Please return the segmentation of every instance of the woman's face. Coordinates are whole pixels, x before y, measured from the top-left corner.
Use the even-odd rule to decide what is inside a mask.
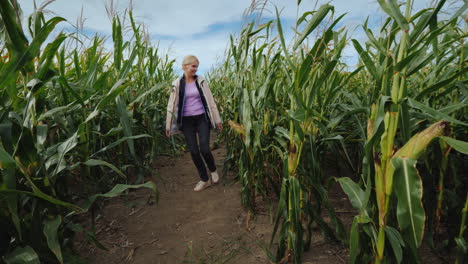
[[[195,76],[196,73],[198,69],[198,62],[195,61],[195,62],[188,64],[183,65],[183,69],[186,76]]]

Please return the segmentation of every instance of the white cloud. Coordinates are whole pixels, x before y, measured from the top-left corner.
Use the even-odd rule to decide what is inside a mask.
[[[240,19],[245,8],[251,0],[222,1],[216,0],[200,0],[196,1],[178,0],[133,0],[133,12],[136,20],[145,23],[152,34],[157,34],[178,37],[187,36],[207,31],[210,25],[217,23],[236,21]],[[100,32],[105,32],[110,33],[111,29],[111,24],[106,12],[105,3],[110,3],[109,0],[77,0],[73,1],[57,0],[51,4],[46,8],[65,18],[71,23],[75,23],[76,19],[80,16],[82,7],[86,21],[86,26]],[[130,1],[119,0],[115,0],[114,4],[118,12],[122,14],[126,8],[130,6]],[[33,0],[19,0],[20,3],[26,14],[32,13]],[[37,2],[42,4],[45,0]]]
[[[160,48],[165,49],[171,48],[171,55],[179,62],[183,56],[190,53],[199,56],[201,61],[200,70],[205,73],[215,62],[217,58],[222,57],[229,39],[229,35],[239,32],[243,14],[246,8],[250,6],[252,0],[200,0],[196,1],[186,0],[133,0],[133,12],[136,20],[145,24],[151,36],[160,36]],[[109,0],[57,0],[46,8],[67,19],[71,24],[75,24],[77,19],[81,14],[82,9],[86,20],[84,25],[86,29],[109,36],[112,29],[111,23],[106,11],[104,2],[109,3]],[[329,3],[335,6],[335,17],[347,12],[347,16],[342,20],[354,38],[361,39],[364,35],[360,27],[368,15],[375,21],[379,21],[383,14],[376,0],[333,0]],[[316,10],[320,5],[330,2],[326,0],[303,0],[298,11],[296,6],[297,0],[269,0],[264,13],[264,17],[274,17],[274,4],[282,11],[282,21],[295,21],[296,17],[306,11]],[[131,0],[114,0],[115,9],[121,14],[129,7]],[[33,5],[33,0],[19,0],[25,15],[29,15],[32,11]],[[416,0],[413,9],[418,10],[430,6],[433,0]],[[347,48],[345,52],[347,56],[355,56],[353,49]],[[220,26],[224,25],[227,27],[220,30],[213,31],[213,26]],[[37,0],[39,6],[46,0]],[[286,35],[292,35],[290,31]],[[155,44],[158,39],[154,39]]]
[[[210,34],[202,38],[192,38],[190,37],[175,41],[169,40],[164,40],[160,41],[160,46],[164,48],[170,48],[169,52],[169,56],[176,59],[176,71],[181,73],[181,64],[183,56],[190,54],[197,56],[200,61],[199,73],[203,74],[209,71],[211,67],[223,57],[226,48],[229,40],[229,32],[220,32],[215,34]]]

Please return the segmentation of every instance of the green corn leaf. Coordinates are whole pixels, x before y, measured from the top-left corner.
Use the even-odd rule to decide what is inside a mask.
[[[148,99],[148,96],[155,92],[160,90],[166,87],[168,87],[168,84],[164,83],[159,83],[155,85],[150,89],[144,92],[138,96],[135,100],[130,103],[130,105],[133,104],[140,102],[145,99]]]
[[[307,79],[312,68],[311,69],[312,60],[312,56],[309,54],[304,60],[301,64],[301,66],[297,69],[299,69],[298,73],[296,75],[296,88],[300,88],[298,89],[302,88],[300,87],[307,84]]]
[[[35,6],[35,11],[29,16],[28,21],[28,28],[31,35],[32,36],[34,37],[35,36],[39,33],[41,28],[45,21],[44,12]]]
[[[384,12],[385,12],[394,19],[402,30],[407,30],[409,29],[409,25],[402,13],[401,13],[397,0],[387,0],[389,1],[382,0],[378,0],[379,5],[381,6]]]
[[[12,153],[14,150],[12,134],[12,130],[13,126],[10,122],[6,122],[1,124],[0,125],[0,137],[2,146],[8,153]]]
[[[17,162],[16,167],[20,169],[21,172],[25,177],[29,185],[33,192],[32,195],[47,201],[54,204],[59,205],[70,208],[77,211],[81,211],[82,209],[81,208],[77,206],[57,199],[45,193],[38,187],[36,185],[32,180],[29,175],[28,176],[27,170],[22,164]],[[11,190],[5,189],[7,190],[0,190],[1,191],[9,192],[13,191],[13,193],[23,193],[27,194],[29,192],[23,192],[15,190]]]
[[[121,172],[118,168],[111,164],[101,160],[91,159],[87,161],[81,164],[83,164],[89,166],[106,166],[113,170],[115,172],[124,179],[128,178],[126,176],[126,175]]]
[[[243,89],[242,111],[242,113],[243,120],[242,121],[245,127],[245,143],[246,147],[250,147],[251,143],[251,134],[252,126],[251,113],[251,109],[249,93],[247,89]]]
[[[417,101],[410,98],[408,98],[408,105],[421,111],[434,120],[442,120],[453,123],[465,126],[468,126],[468,124],[453,118],[452,117],[434,109],[428,106],[422,104]]]
[[[290,110],[287,111],[288,114],[290,118],[299,122],[304,122],[308,116],[308,115],[305,110],[306,109],[301,108],[294,111]]]
[[[465,240],[463,236],[455,238],[456,245],[457,245],[456,249],[457,253],[457,256],[455,264],[459,264],[466,263],[465,261],[468,257],[468,244]]]
[[[363,207],[366,203],[365,199],[366,197],[365,192],[361,189],[359,185],[354,182],[354,181],[347,177],[343,177],[336,180],[340,183],[340,184],[343,190],[347,195],[351,203],[354,208],[361,212],[364,208]]]
[[[448,87],[442,92],[438,94],[435,98],[436,99],[445,98],[446,95],[450,94],[453,90],[458,89],[463,93],[466,94],[468,94],[468,89],[467,83],[468,85],[468,80],[464,80],[466,81],[459,81],[456,83]]]
[[[122,68],[119,73],[119,79],[125,79],[133,66],[133,63],[135,59],[138,54],[138,46],[135,46],[130,56],[124,63],[122,66]]]
[[[293,123],[295,131],[294,130],[295,134],[296,135],[294,135],[296,139],[300,142],[303,142],[305,137],[303,129],[301,127],[299,122],[297,122],[293,121]]]
[[[465,103],[460,103],[458,104],[451,104],[439,109],[438,110],[443,113],[448,115],[457,111],[460,109],[467,107],[467,104]]]
[[[64,161],[65,157],[65,155],[75,147],[78,143],[78,132],[75,132],[72,136],[58,146],[57,153],[58,154],[57,159],[57,165],[54,171],[51,175],[51,177],[53,177],[57,175],[60,171],[64,169],[60,164]]]
[[[249,37],[251,37],[255,35],[264,29],[269,27],[273,21],[271,21],[273,20],[269,21],[265,23],[264,23],[256,28],[256,29],[249,33]],[[254,53],[255,55],[255,52]]]
[[[442,136],[443,137],[439,137],[452,147],[459,152],[463,153],[464,154],[468,154],[468,142],[466,142],[458,140],[448,137]]]
[[[7,255],[4,259],[6,264],[40,264],[39,256],[37,254],[30,246],[27,246],[23,248],[22,247],[18,247],[11,253]]]
[[[23,191],[10,189],[0,188],[0,193],[13,194],[18,194],[31,196],[39,198],[54,204],[66,207],[74,210],[79,212],[83,209],[73,204],[68,203],[57,199],[42,192],[36,185],[32,184],[31,188],[33,189],[33,192]]]
[[[366,67],[374,78],[374,79],[379,80],[380,78],[377,73],[377,70],[373,61],[367,52],[367,51],[364,50],[361,45],[357,40],[353,39],[352,40],[353,44],[355,48],[363,62]]]
[[[3,147],[4,146],[0,146],[0,168],[14,168],[16,163],[14,159],[11,156]]]
[[[3,195],[3,199],[6,200],[11,219],[19,235],[21,240],[23,236],[22,231],[21,221],[18,212],[18,203],[19,197],[17,193],[6,193]],[[14,168],[5,168],[2,170],[3,178],[3,184],[0,188],[9,189],[16,189],[17,182],[16,172]]]
[[[431,54],[426,54],[426,57],[422,58],[420,58],[418,62],[416,62],[411,65],[410,64],[406,74],[406,77],[408,77],[412,75],[417,72],[424,67],[425,67],[430,64],[434,57],[435,56],[434,53],[429,53]]]
[[[277,214],[272,234],[270,242],[270,247],[272,246],[276,233],[277,233],[281,218],[286,215],[287,215],[287,205],[288,185],[288,179],[284,178],[283,178],[281,186],[281,190],[278,205]]]
[[[320,77],[316,82],[315,85],[320,88],[325,81],[330,79],[330,75],[331,76],[334,69],[338,62],[337,60],[333,60],[329,62],[328,62],[323,71]]]
[[[87,199],[83,206],[84,211],[82,212],[86,212],[92,205],[96,199],[101,197],[104,198],[110,198],[118,196],[124,192],[125,191],[130,189],[147,188],[151,189],[154,193],[158,194],[157,188],[155,184],[151,181],[145,182],[147,183],[136,185],[131,185],[119,184],[115,185],[113,189],[108,192],[104,194],[97,194],[92,196]]]
[[[117,71],[121,70],[121,64],[123,55],[122,52],[123,52],[122,45],[123,42],[122,37],[122,29],[119,17],[117,16],[113,18],[112,36],[114,43],[114,64]]]
[[[334,12],[334,7],[328,4],[326,4],[321,6],[309,21],[294,44],[293,48],[294,50],[298,48],[302,43],[313,31],[325,18],[329,12]]]
[[[126,104],[125,105],[121,96],[117,96],[115,101],[116,105],[117,112],[119,116],[121,126],[122,126],[124,134],[128,139],[127,138],[127,143],[130,153],[135,159],[135,160],[139,160],[138,159],[135,152],[134,142],[132,138],[132,120],[130,116],[130,113],[127,111]]]
[[[129,139],[136,140],[134,139],[145,138],[149,138],[153,137],[147,134],[141,134],[143,135],[139,135],[128,137],[123,137],[112,143],[107,146],[104,147],[98,151],[92,154],[91,157],[93,157],[100,153],[104,152],[108,150],[117,146],[123,142]]]
[[[310,15],[313,15],[315,11],[307,11],[309,12],[305,12],[297,19],[296,23],[296,27],[297,27],[303,23],[305,21],[307,21],[307,17]]]
[[[274,128],[276,129],[275,130],[276,134],[280,137],[278,138],[284,138],[288,140],[290,140],[289,131],[286,129],[282,127],[278,126]]]
[[[325,32],[323,36],[317,40],[312,48],[308,53],[308,55],[312,55],[314,59],[315,60],[316,60],[320,58],[324,55],[324,51],[326,51],[328,43],[333,39],[333,30],[330,29]]]
[[[341,148],[345,154],[347,160],[349,165],[354,172],[355,170],[352,160],[351,162],[351,160],[350,156],[346,147],[344,137],[340,135],[338,135],[332,138],[328,138],[322,140],[324,141],[327,140],[338,140],[338,141],[340,144]]]
[[[54,117],[56,114],[61,113],[69,109],[69,107],[67,106],[61,106],[52,109],[40,115],[37,121],[45,120],[45,119],[50,117]]]
[[[70,92],[75,98],[82,107],[85,108],[85,104],[83,100],[79,94],[72,88],[68,82],[68,81],[64,76],[60,76],[58,79],[58,82]]]
[[[40,51],[40,47],[58,23],[66,19],[59,17],[54,17],[48,21],[43,27],[40,32],[33,40],[23,53],[17,58],[11,61],[7,64],[5,69],[0,72],[0,88],[10,83],[15,80],[17,75],[19,71],[33,60],[37,56]]]
[[[16,57],[23,53],[28,44],[28,41],[21,27],[16,18],[16,11],[8,0],[0,0],[0,12],[2,21],[4,26],[4,30],[8,33],[9,38],[12,42],[8,44],[15,54],[12,56]]]
[[[406,246],[405,245],[404,241],[399,232],[394,228],[390,226],[385,226],[385,232],[392,248],[398,264],[402,262],[403,256],[403,252],[402,247]]]
[[[353,218],[353,221],[350,232],[350,242],[349,240],[350,246],[350,258],[349,263],[353,264],[358,263],[357,258],[360,252],[359,227],[358,218],[357,220],[358,215]]]
[[[112,87],[106,95],[101,100],[97,105],[95,109],[96,110],[100,111],[109,105],[111,101],[115,100],[115,99],[127,86],[128,85],[124,85],[125,81],[124,79],[119,79]]]
[[[422,13],[420,18],[414,27],[413,31],[412,31],[410,36],[411,42],[414,42],[421,34],[425,28],[429,25],[430,21],[437,17],[437,15],[440,10],[443,6],[445,4],[446,0],[441,0],[437,5],[437,7],[430,13],[426,13],[422,14]],[[428,9],[425,9],[420,12],[424,12],[428,11]],[[416,14],[412,19],[412,20],[416,19]]]
[[[462,76],[466,73],[468,72],[468,67],[465,67],[461,69],[463,70],[458,71],[450,77],[446,79],[440,81],[432,85],[424,90],[419,94],[416,96],[415,100],[419,100],[418,101],[422,99],[426,96],[430,94],[435,92],[441,88],[445,87],[449,84],[455,80],[460,76]]]
[[[59,240],[58,237],[58,231],[61,224],[62,220],[60,216],[56,216],[54,219],[50,220],[45,220],[44,223],[44,227],[43,231],[45,236],[47,240],[47,243],[51,251],[52,251],[59,261],[59,262],[63,264],[63,258]]]
[[[37,145],[39,146],[38,149],[43,149],[43,146],[47,138],[47,133],[48,129],[47,125],[37,125],[36,130],[37,130],[36,133]]]
[[[355,115],[361,113],[366,113],[368,112],[368,108],[364,107],[358,107],[354,109],[346,111],[341,114],[334,117],[333,117],[327,125],[327,127],[332,129],[338,126],[342,121],[346,120],[347,117]]]
[[[82,125],[88,122],[94,118],[95,117],[99,115],[100,111],[101,111],[111,103],[127,86],[128,85],[123,85],[125,80],[121,79],[120,78],[113,86],[106,95],[102,98],[93,111],[89,114],[87,118],[82,124]]]
[[[406,233],[408,240],[412,245],[412,249],[418,248],[421,244],[424,234],[425,218],[426,218],[424,209],[422,203],[422,182],[420,177],[416,168],[416,160],[403,157],[404,158],[392,158],[392,164],[395,168],[394,181],[394,191],[398,200],[397,209],[397,217],[399,225],[403,233]]]
[[[43,81],[51,67],[53,63],[53,59],[62,43],[64,42],[67,37],[64,33],[60,33],[60,35],[52,42],[48,44],[42,53],[41,60],[40,58],[39,65],[40,65],[35,75],[35,78],[37,78]]]
[[[73,55],[73,60],[75,68],[76,77],[79,79],[81,78],[81,66],[79,57],[78,52],[75,48]]]
[[[367,18],[363,26],[364,31],[372,44],[373,44],[373,47],[377,49],[380,53],[385,54],[385,46],[382,45],[375,37],[373,33],[367,26],[368,22],[368,18]]]
[[[399,72],[410,65],[411,65],[412,62],[419,59],[421,55],[425,55],[427,50],[428,49],[422,48],[421,48],[406,56],[405,57],[404,59],[397,63],[394,68],[394,71]]]
[[[58,168],[56,168],[57,172],[59,172],[65,169],[67,165],[65,159],[60,160],[59,155],[58,153],[52,154],[49,152],[54,149],[57,150],[58,146],[58,144],[56,147],[52,148],[52,147],[47,149],[46,152],[46,154],[51,154],[46,156],[48,157],[45,163],[45,168],[48,169],[53,165],[57,165]]]
[[[293,248],[294,252],[302,252],[303,248],[302,241],[303,241],[302,236],[298,236],[303,234],[301,221],[300,216],[301,212],[300,203],[300,189],[301,189],[299,180],[295,177],[289,177],[289,190],[290,194],[289,198],[291,199],[290,204],[293,206],[289,208],[288,217],[292,220],[289,224],[293,226],[294,233],[288,232],[289,239],[293,242]],[[294,254],[294,262],[300,264],[301,254]]]
[[[61,48],[60,53],[57,53],[57,55],[59,62],[59,73],[62,77],[63,76],[66,74],[65,65],[66,58],[65,53],[65,49],[63,46],[62,49]],[[66,105],[68,103],[66,99],[65,101]]]
[[[290,65],[292,67],[294,67],[294,65],[291,60],[290,56],[285,43],[284,35],[280,18],[279,12],[277,8],[278,7],[275,7],[276,13],[277,28],[278,32],[278,36],[279,36],[283,52],[284,52],[286,60]]]

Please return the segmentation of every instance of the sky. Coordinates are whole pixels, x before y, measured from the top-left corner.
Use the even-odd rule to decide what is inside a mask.
[[[150,35],[152,43],[159,46],[161,51],[176,59],[176,65],[180,65],[183,57],[188,54],[196,55],[200,59],[199,73],[204,74],[222,60],[225,51],[231,34],[236,36],[245,24],[250,21],[245,15],[246,8],[251,6],[253,0],[132,0],[55,0],[45,8],[50,16],[55,15],[63,17],[69,21],[61,24],[59,28],[71,31],[79,18],[84,18],[84,33],[92,36],[97,33],[103,36],[109,36],[106,45],[111,46],[112,23],[107,11],[112,6],[115,13],[122,14],[132,5],[133,13],[136,20],[145,24]],[[338,27],[345,25],[351,37],[361,41],[365,41],[365,35],[359,26],[370,16],[370,27],[378,28],[382,20],[383,15],[376,0],[302,0],[298,11],[297,0],[268,0],[262,15],[263,19],[275,18],[275,5],[281,12],[281,17],[287,37],[292,37],[293,31],[289,28],[303,12],[315,10],[321,5],[328,2],[335,6],[335,16],[347,13]],[[357,63],[357,55],[352,46],[348,46],[344,51],[344,60],[351,65]],[[25,18],[32,13],[34,0],[19,0]],[[419,10],[432,5],[434,0],[415,0],[413,8]],[[51,0],[36,0],[37,7]],[[265,0],[256,1],[260,3]]]

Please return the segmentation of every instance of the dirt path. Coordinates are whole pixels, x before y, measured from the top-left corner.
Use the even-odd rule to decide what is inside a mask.
[[[101,218],[96,221],[97,238],[109,251],[104,251],[88,245],[79,245],[79,250],[90,263],[165,263],[270,263],[260,245],[269,237],[271,229],[267,215],[261,213],[255,220],[259,221],[252,227],[250,232],[246,230],[246,213],[242,208],[240,202],[240,185],[236,183],[229,177],[222,179],[220,184],[212,186],[201,192],[194,192],[193,188],[199,179],[189,153],[185,153],[182,157],[174,159],[160,158],[156,163],[156,170],[159,176],[152,177],[160,191],[159,202],[151,205],[147,203],[149,192],[145,190],[139,190],[126,197],[113,198],[100,214]],[[213,153],[218,167],[221,172],[225,153],[225,149],[215,149]]]
[[[247,212],[240,205],[240,184],[235,182],[230,175],[222,179],[220,183],[201,192],[194,192],[193,188],[198,180],[195,167],[192,162],[189,153],[185,153],[181,158],[160,158],[156,163],[156,170],[159,175],[153,177],[160,191],[160,201],[154,204],[147,203],[150,192],[145,189],[130,193],[127,197],[112,198],[101,212],[96,223],[97,239],[110,251],[104,251],[86,243],[81,243],[76,246],[81,255],[91,263],[139,263],[143,264],[202,263],[271,263],[262,247],[268,243],[271,235],[272,227],[270,213],[267,208],[261,209],[255,219],[249,222],[249,230],[246,229]],[[345,263],[339,255],[343,255],[343,248],[326,243],[320,235],[315,235],[313,245],[314,250],[305,254],[303,263]],[[225,149],[221,148],[213,150],[218,169],[222,170],[222,162],[225,156]]]

